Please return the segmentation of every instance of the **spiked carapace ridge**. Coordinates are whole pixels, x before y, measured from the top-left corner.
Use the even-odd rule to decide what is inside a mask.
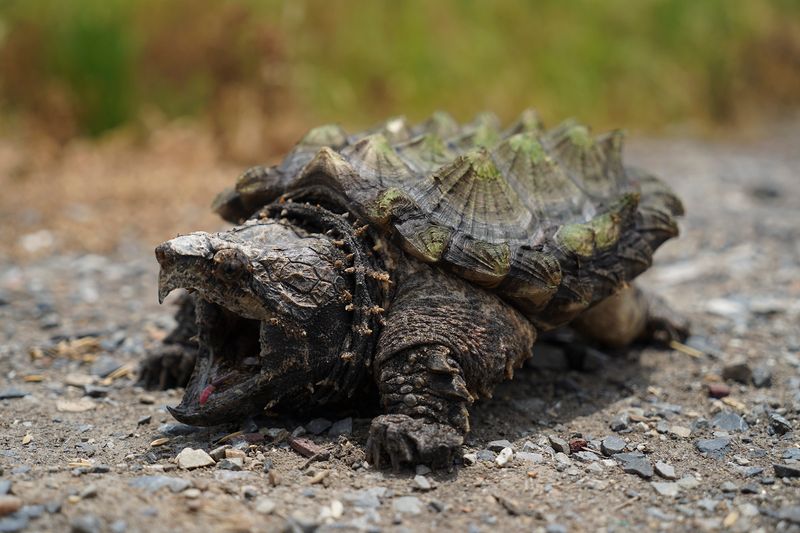
[[[351,135],[335,124],[312,129],[277,167],[253,167],[240,177],[235,187],[222,193],[215,202],[215,210],[229,221],[240,222],[271,201],[308,201],[351,213],[396,240],[406,252],[428,263],[438,263],[479,286],[492,289],[517,307],[541,330],[564,324],[593,303],[602,300],[649,267],[654,250],[678,231],[674,218],[684,212],[680,202],[663,182],[643,171],[625,166],[622,160],[622,132],[615,131],[594,137],[586,126],[570,120],[550,130],[544,130],[534,111],[528,110],[509,128],[501,129],[495,116],[485,113],[463,126],[441,111],[420,124],[410,125],[402,118],[391,119],[377,128]]]

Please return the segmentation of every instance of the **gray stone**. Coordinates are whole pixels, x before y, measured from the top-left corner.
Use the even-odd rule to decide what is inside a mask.
[[[4,517],[0,520],[0,533],[15,533],[23,530],[28,526],[29,518],[25,514],[19,513],[15,513],[15,514]]]
[[[328,433],[329,437],[336,438],[340,436],[351,435],[353,428],[353,422],[351,417],[348,417],[337,421],[333,424]]]
[[[621,453],[625,450],[627,444],[623,439],[615,435],[611,435],[604,438],[601,443],[601,450],[603,454],[607,456],[611,456],[616,454]]]
[[[782,435],[789,432],[793,430],[791,423],[786,419],[782,416],[776,413],[771,413],[769,421],[771,430],[778,435]]]
[[[45,511],[44,505],[40,504],[35,504],[33,505],[27,505],[23,506],[20,512],[26,516],[31,519],[37,519],[44,515]]]
[[[305,425],[305,429],[310,433],[314,435],[319,435],[321,434],[332,426],[332,422],[324,418],[317,418],[312,420],[307,424]]]
[[[609,425],[611,430],[617,432],[623,431],[628,428],[628,421],[627,417],[620,416],[613,418]]]
[[[778,464],[773,464],[775,476],[781,478],[800,477],[800,465]]]
[[[494,461],[497,455],[491,450],[484,449],[477,452],[476,455],[478,461]]]
[[[127,530],[127,524],[123,519],[118,519],[113,522],[109,526],[111,533],[125,533]]]
[[[732,440],[728,437],[719,437],[712,439],[702,439],[695,442],[695,445],[698,451],[711,458],[720,459],[728,450]]]
[[[506,448],[513,448],[513,447],[510,441],[504,439],[502,440],[497,440],[489,442],[486,447],[488,449],[495,452],[499,452]]]
[[[516,459],[521,461],[530,463],[535,464],[540,464],[544,462],[544,456],[539,453],[526,452],[522,451],[515,454]]]
[[[180,478],[162,475],[155,475],[151,476],[144,476],[133,479],[128,482],[129,486],[147,491],[152,493],[166,487],[172,492],[177,493],[181,492],[186,489],[191,485],[190,481]]]
[[[695,488],[699,486],[699,481],[694,476],[688,475],[680,479],[676,482],[681,488],[686,489],[691,489]]]
[[[578,461],[586,463],[590,463],[598,461],[600,458],[598,455],[590,451],[582,450],[572,454]]]
[[[721,374],[723,379],[736,381],[745,384],[749,384],[752,377],[752,370],[746,360],[737,360],[724,366]]]
[[[393,499],[393,507],[394,511],[402,514],[419,515],[422,511],[422,502],[417,497],[411,496],[404,496]]]
[[[5,495],[9,493],[12,485],[12,481],[4,479],[0,479],[0,496]]]
[[[121,362],[108,355],[100,355],[93,363],[90,369],[90,374],[104,378],[122,366]]]
[[[433,488],[429,480],[423,475],[416,475],[413,479],[413,489],[423,491],[428,491]]]
[[[800,461],[800,448],[789,448],[784,450],[782,454],[782,459],[792,460],[796,460]]]
[[[5,389],[0,389],[0,400],[16,399],[22,398],[30,394],[29,392],[14,388],[9,388]]]
[[[752,382],[755,387],[759,388],[763,388],[770,387],[772,383],[772,371],[768,367],[760,366],[753,369],[752,378]]]
[[[659,494],[663,496],[672,497],[677,497],[680,491],[680,487],[677,483],[671,482],[652,482],[651,485],[655,491]]]
[[[102,523],[98,517],[91,514],[79,516],[71,520],[70,525],[72,533],[101,533],[102,529]]]
[[[238,471],[242,470],[241,458],[238,462],[233,459],[226,458],[221,460],[217,464],[217,468],[223,470]]]
[[[785,520],[791,522],[795,524],[800,524],[800,505],[790,506],[784,507],[778,510],[776,514],[777,518],[781,520]]]
[[[663,462],[656,462],[655,467],[655,472],[661,477],[665,479],[672,480],[677,479],[677,475],[673,466]]]
[[[188,470],[208,466],[215,464],[214,459],[207,453],[203,450],[199,449],[194,449],[187,447],[182,450],[176,457],[177,462],[180,467]]]
[[[352,504],[353,506],[368,509],[374,509],[380,506],[380,498],[384,497],[387,489],[384,487],[371,487],[373,488],[363,489],[355,492],[345,493],[344,499]]]
[[[711,421],[711,426],[720,430],[736,432],[737,431],[745,431],[748,429],[748,425],[742,417],[736,413],[731,411],[722,411],[715,416]]]
[[[569,455],[571,451],[570,448],[569,443],[565,440],[555,435],[549,435],[548,439],[551,446],[556,452],[561,452],[565,454]]]
[[[266,497],[261,497],[256,500],[255,505],[255,511],[261,514],[268,515],[272,513],[277,507],[276,501]]]
[[[738,486],[734,483],[730,481],[725,481],[727,482],[723,482],[720,486],[720,490],[725,493],[733,493],[738,492]]]
[[[617,460],[624,472],[638,475],[643,478],[648,479],[652,477],[654,473],[653,468],[649,460],[642,453],[636,452],[631,453],[622,453],[614,455],[614,459]]]

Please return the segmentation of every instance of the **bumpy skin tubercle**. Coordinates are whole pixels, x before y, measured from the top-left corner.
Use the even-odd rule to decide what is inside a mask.
[[[668,187],[649,173],[623,165],[621,132],[592,136],[588,128],[571,120],[547,131],[530,110],[506,130],[488,113],[463,126],[441,112],[417,126],[395,118],[372,130],[349,135],[336,125],[311,130],[277,166],[252,168],[215,200],[215,210],[236,226],[227,232],[186,234],[161,244],[155,252],[160,265],[159,299],[178,287],[191,290],[177,313],[178,327],[144,363],[141,381],[151,387],[187,386],[182,402],[170,411],[187,424],[210,425],[267,411],[299,411],[354,401],[377,391],[383,412],[371,422],[366,455],[374,464],[451,466],[469,429],[469,407],[477,398],[490,397],[495,386],[531,355],[537,333],[572,323],[601,342],[622,346],[638,338],[673,339],[686,335],[687,323],[656,298],[626,287],[651,264],[654,250],[678,232],[675,218],[684,212],[681,203]]]

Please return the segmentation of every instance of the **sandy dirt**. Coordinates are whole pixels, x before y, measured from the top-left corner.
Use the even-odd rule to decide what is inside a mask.
[[[195,137],[169,137],[178,158],[157,142],[96,147],[81,144],[41,162],[12,141],[0,145],[2,245],[0,252],[0,522],[0,531],[400,531],[605,531],[658,530],[800,531],[800,244],[800,124],[788,124],[764,139],[739,143],[690,140],[632,140],[627,157],[664,177],[686,202],[681,238],[666,244],[641,282],[693,319],[693,335],[682,350],[641,347],[617,354],[578,344],[536,344],[532,363],[496,391],[494,400],[475,406],[463,464],[448,472],[378,472],[362,461],[369,416],[363,412],[322,413],[331,423],[350,418],[353,431],[331,438],[323,421],[306,418],[262,420],[200,430],[175,423],[163,406],[177,404],[181,391],[144,391],[134,386],[138,361],[170,330],[174,307],[156,304],[156,268],[151,245],[178,232],[218,227],[205,207],[223,184],[230,183],[241,167],[221,161]],[[217,464],[186,470],[175,459],[184,448],[216,450]],[[310,464],[295,435],[323,456]],[[514,455],[501,467],[493,454],[509,444]],[[607,437],[620,437],[626,456],[609,457],[616,443]]]

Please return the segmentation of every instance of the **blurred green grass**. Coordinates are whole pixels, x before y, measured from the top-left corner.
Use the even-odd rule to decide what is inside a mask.
[[[4,116],[33,121],[58,139],[100,134],[120,126],[139,124],[149,113],[172,117],[191,115],[209,118],[217,129],[225,130],[231,113],[249,113],[253,108],[264,121],[288,119],[304,123],[332,120],[359,127],[389,115],[404,114],[415,120],[441,107],[464,119],[482,109],[493,109],[506,120],[529,105],[538,108],[548,123],[573,115],[602,127],[622,125],[654,131],[676,123],[727,128],[762,115],[796,107],[800,102],[800,3],[796,0],[579,0],[499,1],[455,0],[258,2],[254,0],[3,0],[0,4],[0,109]]]

